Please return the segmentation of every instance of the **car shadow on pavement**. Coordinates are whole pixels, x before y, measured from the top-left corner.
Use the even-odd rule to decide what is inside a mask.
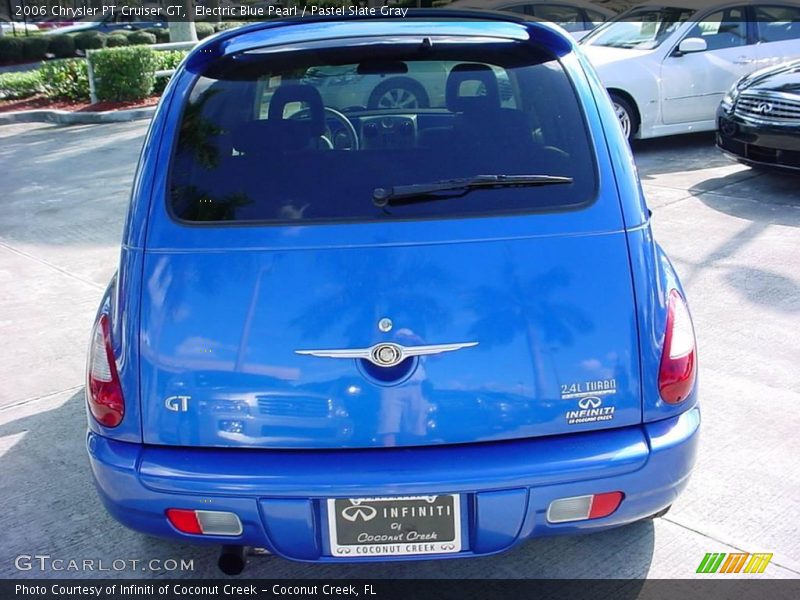
[[[712,267],[723,271],[727,284],[748,302],[787,314],[800,313],[800,287],[795,279],[760,265],[744,265],[738,258],[746,247],[780,242],[785,237],[773,226],[800,227],[800,196],[796,193],[800,182],[800,176],[781,172],[748,169],[744,172],[750,176],[743,179],[741,172],[708,179],[688,189],[690,193],[709,208],[722,214],[744,221],[743,226],[738,227],[735,235],[726,240],[703,258],[702,264],[689,267],[684,281],[691,283],[699,271]]]
[[[689,192],[697,197],[710,208],[731,216],[768,225],[782,225],[800,228],[800,195],[797,191],[800,186],[800,174],[767,171],[749,170],[750,177],[743,180],[740,174],[736,173],[710,179],[689,188]]]
[[[6,503],[0,519],[0,577],[51,578],[136,577],[205,578],[222,576],[216,566],[219,547],[186,545],[137,534],[116,523],[106,513],[94,489],[85,449],[84,395],[82,389],[58,397],[45,398],[0,411],[0,492]],[[252,557],[241,578],[473,578],[644,579],[649,572],[654,550],[654,526],[651,520],[605,532],[582,536],[539,539],[526,542],[509,552],[486,558],[358,564],[303,564],[272,557]],[[92,561],[90,570],[69,570],[69,561]],[[167,570],[174,562],[191,561],[191,567]],[[52,569],[52,560],[62,560],[61,570]],[[47,554],[48,559],[29,558]]]
[[[640,140],[633,140],[631,146],[641,176],[646,180],[650,173],[657,174],[675,173],[726,166],[732,164],[731,160],[726,157],[715,148],[715,133],[703,132],[704,133],[687,134]],[[709,149],[715,150],[710,154]]]

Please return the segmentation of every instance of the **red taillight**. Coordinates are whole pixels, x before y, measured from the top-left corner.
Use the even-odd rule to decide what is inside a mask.
[[[110,320],[106,314],[102,314],[96,323],[93,332],[87,368],[87,399],[90,412],[99,423],[107,427],[116,427],[121,421],[124,414],[124,400],[113,354],[110,336]]]
[[[175,528],[184,533],[201,535],[203,533],[199,522],[194,510],[179,509],[171,508],[166,511],[166,515],[169,521]]]
[[[597,494],[562,498],[555,500],[548,506],[547,519],[550,523],[560,523],[602,518],[610,515],[615,512],[625,497],[622,492],[617,491]]]
[[[683,298],[676,290],[671,290],[669,298],[665,337],[659,373],[659,389],[661,397],[666,403],[673,404],[679,403],[686,399],[692,390],[696,376],[696,345],[693,327],[688,308]]]
[[[594,494],[588,518],[593,519],[605,517],[616,511],[620,504],[623,498],[622,492],[608,492],[610,493]]]
[[[171,508],[166,510],[167,519],[176,529],[184,533],[199,535],[239,536],[243,530],[241,521],[235,513],[223,511],[195,510]]]

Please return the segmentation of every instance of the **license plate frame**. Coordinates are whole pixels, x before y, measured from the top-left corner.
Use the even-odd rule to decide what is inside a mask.
[[[328,527],[328,537],[331,555],[338,558],[350,558],[388,556],[406,556],[459,553],[462,549],[462,516],[460,494],[436,494],[438,495],[418,496],[355,498],[330,498],[326,500]]]

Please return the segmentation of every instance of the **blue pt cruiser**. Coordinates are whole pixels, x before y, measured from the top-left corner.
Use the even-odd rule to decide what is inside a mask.
[[[554,26],[507,15],[427,11],[401,19],[308,19],[256,24],[212,37],[189,54],[172,78],[149,129],[135,178],[118,271],[104,296],[92,336],[87,372],[88,451],[100,498],[116,520],[142,533],[225,547],[220,563],[228,573],[242,570],[244,548],[256,547],[293,560],[324,562],[466,557],[503,552],[526,538],[597,531],[663,514],[685,486],[695,459],[700,418],[697,404],[695,336],[681,285],[669,261],[652,236],[649,215],[628,146],[602,84],[570,38]]]

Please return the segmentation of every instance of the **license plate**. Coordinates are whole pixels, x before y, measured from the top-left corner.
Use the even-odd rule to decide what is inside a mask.
[[[435,554],[454,553],[461,551],[461,524],[460,495],[450,495],[374,498],[346,499],[328,499],[327,504],[331,552],[333,556],[344,557]]]

